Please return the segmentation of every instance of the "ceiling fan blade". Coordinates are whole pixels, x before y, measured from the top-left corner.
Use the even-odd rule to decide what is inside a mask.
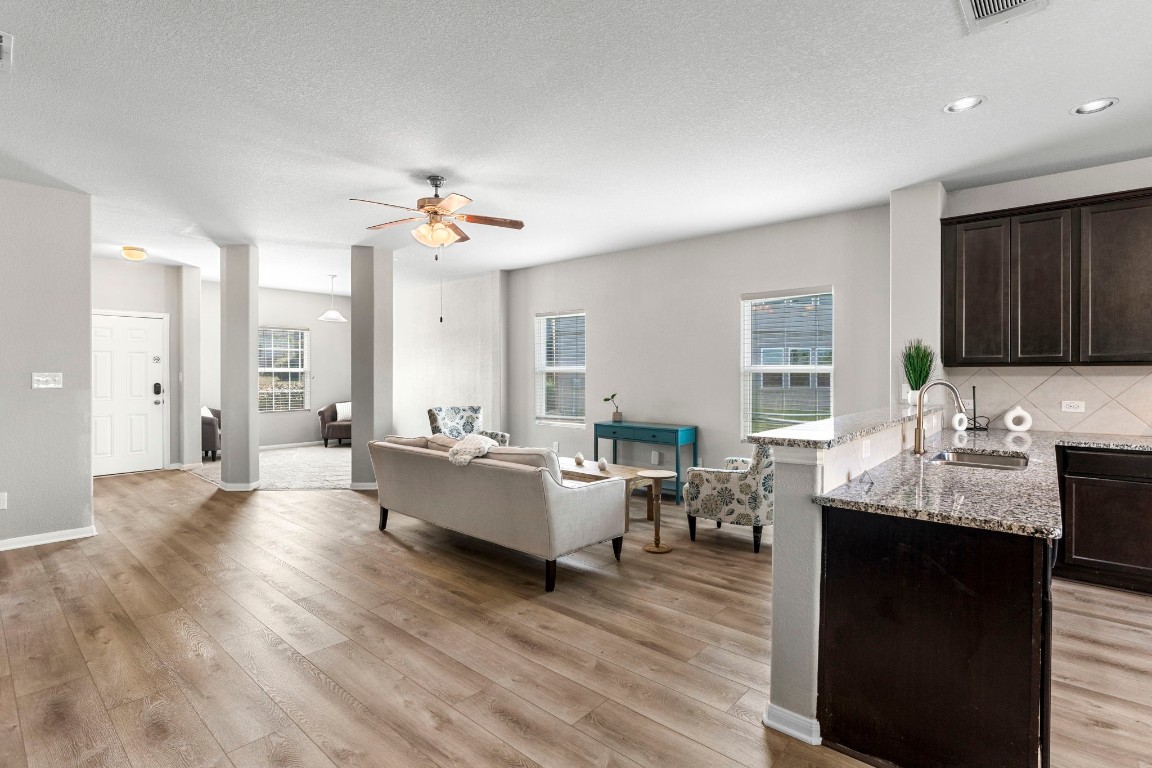
[[[351,201],[356,201],[379,205],[409,211],[420,213],[424,213],[421,210],[404,206],[397,205],[357,198],[352,198]]]
[[[406,223],[411,222],[424,220],[423,215],[418,217],[412,217],[380,224],[368,227],[369,230],[378,230]]]
[[[456,225],[452,223],[448,223],[447,225],[459,239],[454,242],[464,242],[470,240],[469,236],[461,229]]]
[[[503,218],[465,214],[455,215],[456,220],[471,223],[516,229],[518,230],[524,228],[524,222],[517,220]]]
[[[473,201],[465,196],[453,193],[437,204],[437,206],[443,213],[448,214],[453,213]]]

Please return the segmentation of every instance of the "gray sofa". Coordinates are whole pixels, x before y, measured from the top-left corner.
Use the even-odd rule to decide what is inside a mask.
[[[454,442],[446,438],[404,438],[393,436],[368,443],[377,481],[380,510],[380,531],[386,528],[389,511],[394,511],[546,560],[545,587],[550,593],[555,587],[557,558],[596,543],[612,540],[615,556],[619,560],[625,527],[624,481],[620,479],[565,485],[555,453],[545,449],[497,447],[461,468],[448,461],[448,447]]]
[[[321,427],[321,436],[326,448],[330,439],[335,439],[340,445],[344,439],[351,440],[352,435],[351,426],[351,420],[336,420],[337,413],[336,404],[333,403],[317,411]]]
[[[221,410],[209,408],[214,416],[210,417],[202,414],[202,444],[203,458],[207,459],[211,454],[211,460],[216,461],[222,445],[221,426]]]

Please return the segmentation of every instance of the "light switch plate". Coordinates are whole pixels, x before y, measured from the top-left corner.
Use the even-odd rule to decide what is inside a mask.
[[[1061,406],[1061,412],[1082,413],[1085,411],[1085,405],[1084,401],[1062,401]]]
[[[62,377],[62,373],[57,372],[55,373],[32,373],[32,389],[59,388],[63,388]]]

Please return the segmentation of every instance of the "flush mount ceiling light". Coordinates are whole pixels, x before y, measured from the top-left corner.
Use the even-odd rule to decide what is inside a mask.
[[[330,291],[330,308],[317,318],[321,321],[343,323],[347,322],[346,318],[334,307],[334,282],[336,275],[331,273],[330,278],[331,282]]]
[[[1078,106],[1071,110],[1071,114],[1080,115],[1085,115],[1094,114],[1105,110],[1113,106],[1118,103],[1119,99],[1115,97],[1105,97],[1092,100]]]
[[[121,250],[121,255],[126,259],[132,261],[143,261],[148,257],[148,253],[144,248],[133,246],[123,246]]]
[[[984,96],[975,95],[961,98],[951,102],[943,107],[943,111],[951,114],[969,111],[983,104],[985,100]]]

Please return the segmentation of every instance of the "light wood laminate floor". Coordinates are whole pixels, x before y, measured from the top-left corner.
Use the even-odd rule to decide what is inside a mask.
[[[701,526],[697,543],[690,543],[681,509],[665,506],[663,538],[676,548],[668,555],[644,554],[652,524],[635,518],[619,564],[606,543],[560,560],[557,592],[543,593],[543,563],[394,513],[386,533],[377,532],[375,494],[336,491],[227,493],[185,472],[158,472],[98,479],[95,484],[98,537],[0,553],[0,766],[65,766],[518,766],[843,768],[861,763],[766,730],[759,722],[769,685],[771,546],[753,556],[750,530]],[[1149,768],[1152,764],[1152,598],[1059,582],[1056,592],[1053,764],[1060,767]]]

